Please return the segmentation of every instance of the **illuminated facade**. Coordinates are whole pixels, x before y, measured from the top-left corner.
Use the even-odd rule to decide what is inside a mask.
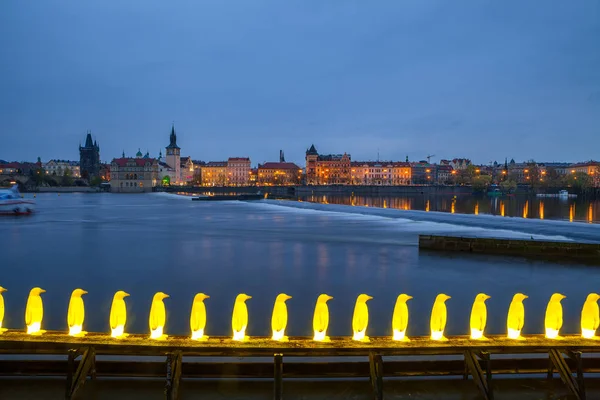
[[[80,170],[80,163],[75,161],[61,160],[51,160],[44,164],[44,168],[47,174],[54,176],[64,176],[68,172],[72,177],[77,178],[81,177]]]
[[[230,157],[227,162],[227,186],[248,186],[250,181],[251,167],[251,162],[249,158],[245,157]]]
[[[186,184],[193,182],[194,178],[194,166],[193,162],[190,157],[180,157],[180,182]]]
[[[351,157],[349,154],[325,155],[319,155],[313,144],[306,153],[306,183],[310,185],[320,185],[339,184],[343,185],[351,183]]]
[[[384,161],[378,162],[373,162],[369,161],[365,162],[358,161],[356,162],[351,162],[351,184],[356,185],[382,185],[386,186],[395,185],[409,185],[411,181],[411,167],[409,163],[403,162],[388,162]]]
[[[111,177],[111,191],[119,193],[133,193],[148,192],[152,191],[152,187],[157,186],[158,176],[158,160],[151,158],[119,158],[112,160],[110,173]]]
[[[575,164],[571,165],[571,173],[584,173],[590,176],[592,179],[594,187],[600,187],[600,162],[592,161],[587,162]]]
[[[297,185],[301,183],[302,177],[302,169],[294,163],[288,162],[266,162],[268,163],[258,165],[258,178],[257,185]]]
[[[208,162],[203,166],[201,168],[201,178],[202,186],[227,186],[227,161],[211,161],[213,162]]]

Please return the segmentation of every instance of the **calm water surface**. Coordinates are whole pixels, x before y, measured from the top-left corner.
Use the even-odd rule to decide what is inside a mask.
[[[207,301],[208,335],[230,335],[231,309],[236,295],[242,291],[254,297],[248,301],[250,319],[248,335],[270,335],[270,319],[274,299],[279,292],[290,293],[288,333],[292,335],[311,335],[313,306],[319,293],[330,293],[330,335],[350,335],[352,313],[356,296],[361,293],[371,294],[369,335],[391,334],[391,316],[397,294],[405,292],[414,296],[410,303],[409,335],[428,334],[430,306],[439,292],[449,293],[447,334],[466,334],[473,297],[480,292],[490,293],[488,332],[505,333],[506,310],[515,291],[527,293],[525,333],[542,333],[545,306],[552,292],[564,293],[565,332],[578,332],[580,309],[589,291],[600,291],[600,268],[474,255],[451,256],[432,253],[418,253],[417,234],[426,233],[568,240],[600,241],[600,226],[595,224],[473,215],[281,201],[203,203],[167,194],[127,195],[103,194],[46,194],[37,196],[39,213],[28,218],[0,218],[1,285],[7,288],[4,327],[21,329],[27,295],[32,286],[46,288],[44,325],[45,329],[66,329],[66,311],[71,291],[78,286],[87,290],[85,330],[108,331],[108,315],[114,291],[124,290],[132,294],[128,299],[129,320],[126,328],[131,332],[148,332],[148,313],[152,296],[158,290],[172,295],[166,301],[168,316],[166,333],[187,334],[189,330],[189,312],[194,294],[203,291],[212,297]]]

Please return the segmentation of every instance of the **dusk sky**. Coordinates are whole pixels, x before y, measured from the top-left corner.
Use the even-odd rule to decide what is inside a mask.
[[[304,166],[304,152],[313,142],[320,153],[350,153],[353,160],[376,160],[379,149],[380,159],[415,160],[464,157],[483,164],[493,160],[580,161],[600,158],[600,3],[596,0],[567,1],[407,0],[352,1],[270,0],[111,1],[3,0],[0,12],[0,117],[1,128],[0,159],[23,161],[54,158],[79,160],[78,146],[90,129],[101,146],[101,160],[148,151],[154,156],[167,145],[173,120],[183,155],[206,161],[223,160],[230,156],[249,156],[253,164],[277,160],[280,148],[285,151],[286,159]]]

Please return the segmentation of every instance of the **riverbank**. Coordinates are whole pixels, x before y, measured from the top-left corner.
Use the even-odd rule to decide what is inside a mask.
[[[35,190],[27,191],[30,193],[98,193],[102,192],[99,187],[76,186],[70,187],[39,187]]]

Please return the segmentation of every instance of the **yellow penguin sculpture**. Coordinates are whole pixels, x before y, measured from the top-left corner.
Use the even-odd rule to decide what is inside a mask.
[[[321,294],[318,298],[316,304],[313,319],[314,340],[317,341],[329,342],[330,338],[326,335],[329,321],[329,312],[327,304],[327,301],[334,298],[326,294]]]
[[[287,342],[289,338],[285,334],[285,330],[287,325],[288,315],[286,301],[292,298],[292,297],[284,293],[280,293],[277,297],[275,301],[273,310],[271,323],[272,327],[272,340]]]
[[[87,294],[88,292],[84,290],[78,288],[73,291],[69,302],[67,319],[69,330],[69,336],[83,336],[87,333],[82,330],[85,314],[84,303],[81,295]]]
[[[522,340],[526,339],[521,335],[521,331],[524,325],[525,311],[523,301],[529,297],[521,293],[516,293],[513,297],[513,299],[509,307],[507,319],[507,336],[509,339]]]
[[[551,297],[546,309],[545,320],[545,324],[546,338],[551,339],[563,339],[559,335],[559,331],[562,326],[563,322],[563,312],[561,302],[562,298],[563,299],[567,297],[559,293],[554,293]]]
[[[411,341],[406,335],[406,331],[408,324],[409,318],[409,314],[407,305],[407,301],[413,298],[412,296],[405,294],[400,294],[397,298],[394,309],[393,314],[392,322],[393,336],[393,340],[398,341]]]
[[[36,288],[31,289],[27,302],[25,314],[25,320],[27,328],[27,333],[34,335],[40,335],[46,331],[41,330],[41,325],[43,317],[43,304],[41,294],[46,292],[45,290],[38,287],[34,287]]]
[[[446,323],[447,317],[447,311],[445,302],[452,297],[442,293],[437,295],[433,306],[430,320],[431,338],[433,340],[441,341],[445,341],[449,340],[444,336],[444,331]]]
[[[368,307],[366,302],[372,298],[371,296],[364,294],[360,294],[357,298],[355,305],[352,322],[353,334],[353,340],[367,342],[369,341],[369,337],[366,334],[366,328],[367,330],[369,316],[368,315]]]
[[[0,334],[6,331],[6,330],[7,329],[2,327],[4,315],[5,313],[5,308],[4,299],[2,293],[7,291],[8,290],[0,286]]]
[[[150,338],[158,340],[163,340],[167,338],[167,335],[163,334],[163,331],[166,320],[166,311],[165,306],[163,300],[170,296],[162,292],[157,292],[154,296],[152,302],[149,318],[149,325],[151,333]]]
[[[600,321],[598,301],[600,299],[600,295],[594,293],[590,293],[587,298],[582,309],[581,318],[581,329],[582,337],[588,339],[599,339],[596,335],[596,331],[599,327]],[[1,315],[0,317],[0,323],[1,321]]]
[[[232,320],[233,340],[240,341],[245,341],[249,339],[245,334],[246,329],[248,324],[248,312],[247,307],[245,301],[252,298],[251,296],[242,293],[237,295],[234,305],[232,316]]]
[[[110,320],[111,336],[114,338],[122,338],[128,336],[124,331],[125,326],[127,317],[126,308],[126,304],[124,298],[129,296],[129,294],[123,291],[117,291],[114,296],[113,299],[110,312]]]
[[[471,339],[476,340],[486,340],[488,339],[484,336],[484,332],[487,320],[487,308],[485,302],[490,296],[483,293],[479,293],[476,297],[474,302],[472,308],[470,319]]]
[[[204,331],[206,326],[206,308],[204,302],[205,298],[206,299],[211,297],[203,293],[197,293],[194,298],[193,301],[190,318],[191,335],[192,340],[206,341],[209,337],[204,335]]]

